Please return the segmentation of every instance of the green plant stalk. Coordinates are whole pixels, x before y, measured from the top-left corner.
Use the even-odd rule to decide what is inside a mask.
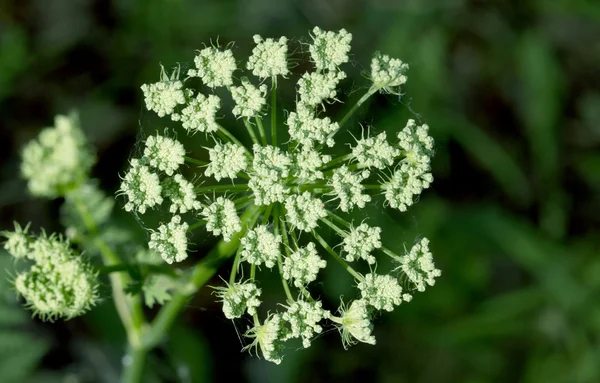
[[[127,296],[125,292],[125,287],[132,281],[128,273],[111,273],[109,276],[115,307],[126,332],[131,355],[131,362],[125,365],[122,378],[122,383],[136,383],[141,382],[145,357],[147,351],[141,347],[142,333],[147,324],[144,315],[139,296]],[[87,229],[92,234],[94,244],[100,252],[104,265],[109,268],[117,265],[121,265],[122,261],[120,258],[99,235],[99,230],[90,213],[84,203],[74,195],[71,195],[66,198],[72,198],[75,204],[76,209]]]
[[[275,80],[277,77],[273,77],[273,83],[271,93],[271,137],[273,146],[277,146],[277,127],[276,123],[277,117],[276,118],[277,112],[276,114],[277,99],[276,94],[277,84]]]
[[[197,264],[194,267],[189,274],[185,276],[177,291],[173,294],[172,298],[159,312],[151,324],[149,329],[144,334],[141,344],[144,349],[148,350],[154,348],[162,341],[173,324],[178,315],[190,298],[214,276],[223,262],[230,258],[237,250],[241,239],[244,234],[247,227],[256,219],[261,208],[254,206],[245,211],[242,217],[242,224],[243,230],[232,237],[230,241],[226,242],[222,240]]]
[[[372,85],[369,89],[357,102],[346,114],[338,124],[340,129],[336,130],[336,131],[331,133],[328,137],[328,139],[332,138],[343,126],[366,100],[380,89]]]

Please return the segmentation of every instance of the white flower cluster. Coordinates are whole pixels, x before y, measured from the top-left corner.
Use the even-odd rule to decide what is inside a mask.
[[[79,120],[76,114],[56,116],[54,127],[44,129],[35,140],[30,141],[24,148],[22,152],[21,173],[28,182],[29,193],[36,196],[52,198],[63,196],[70,190],[75,189],[85,180],[95,160],[94,154],[90,151],[84,135],[79,125]]]
[[[132,159],[130,163],[131,167],[122,180],[120,193],[126,195],[128,200],[124,207],[126,211],[136,211],[142,214],[146,212],[147,208],[152,208],[157,205],[159,205],[163,202],[162,189],[158,175],[152,172],[148,166],[144,165],[142,160],[136,159]]]
[[[252,71],[253,75],[262,78],[274,78],[277,76],[285,77],[289,73],[287,61],[287,37],[282,37],[276,41],[271,38],[264,39],[256,34],[253,38],[256,45],[252,52],[247,64],[247,69]]]
[[[429,250],[429,239],[424,238],[412,247],[409,253],[403,256],[399,260],[401,269],[408,278],[416,287],[418,291],[422,292],[426,290],[426,285],[433,286],[435,283],[435,278],[441,276],[441,271],[435,267],[432,254]]]
[[[340,83],[347,76],[340,66],[348,61],[352,35],[345,30],[334,32],[314,28],[308,48],[315,70],[300,75],[296,87],[295,107],[282,114],[278,108],[291,104],[277,101],[277,81],[290,75],[287,38],[253,38],[256,45],[244,68],[258,79],[234,75],[238,69],[231,50],[208,46],[198,52],[187,78],[179,81],[177,72],[169,78],[162,74],[160,89],[154,84],[143,89],[154,89],[146,106],[160,115],[169,114],[190,135],[202,131],[215,146],[199,144],[187,151],[175,140],[157,135],[147,139],[143,158],[131,160],[132,168],[124,177],[120,192],[128,197],[126,209],[142,213],[170,199],[171,221],[152,233],[150,244],[169,263],[186,259],[187,231],[201,226],[224,241],[235,257],[229,283],[217,290],[227,319],[238,318],[247,313],[252,316],[254,325],[245,335],[255,339],[251,346],[260,348],[265,359],[280,364],[288,340],[301,340],[306,348],[322,330],[323,322],[330,321],[339,329],[345,347],[358,342],[376,344],[371,320],[378,310],[390,311],[402,302],[410,301],[413,296],[403,291],[422,290],[439,276],[425,239],[414,246],[408,254],[397,256],[382,243],[382,228],[362,223],[355,228],[348,220],[376,198],[384,201],[383,205],[405,211],[432,182],[430,164],[433,153],[433,140],[428,133],[428,126],[410,120],[394,141],[388,141],[389,132],[380,131],[339,147],[351,147],[344,153],[334,150],[337,132],[361,128],[350,117],[376,91],[400,94],[408,64],[377,52],[371,61],[370,88],[341,120],[327,114],[326,106],[338,100]],[[327,253],[356,279],[359,297],[341,305],[336,316],[323,308],[324,303],[313,298],[311,291],[321,269],[327,266]],[[281,283],[287,299],[284,311],[259,319],[260,291],[256,268],[263,266],[281,274]],[[248,139],[242,139],[218,123],[217,113],[222,107],[220,98],[197,89],[187,89],[193,76],[210,88],[224,87],[232,98],[231,113],[242,120],[239,124],[248,134]],[[177,171],[185,161],[202,167],[203,176],[212,178],[217,184],[206,182],[196,187]],[[378,261],[387,255],[397,263],[395,269],[383,274]],[[352,268],[357,261],[367,263],[371,273],[364,275]],[[184,221],[191,211],[200,216],[191,227]],[[205,149],[209,160],[192,157],[199,148]],[[15,249],[22,247],[16,236],[11,245]],[[282,124],[289,135],[277,133]],[[249,275],[251,279],[241,282],[239,275]],[[251,148],[243,145],[252,139]]]
[[[212,133],[219,130],[219,125],[216,121],[216,116],[221,104],[219,97],[215,95],[210,95],[206,96],[199,93],[195,98],[191,98],[187,106],[182,109],[180,113],[173,113],[171,117],[173,121],[181,121],[184,129],[191,133],[199,132],[206,133]]]
[[[433,178],[430,172],[430,162],[433,151],[433,140],[428,134],[428,125],[416,126],[414,120],[409,120],[405,128],[398,134],[399,144],[405,156],[399,168],[395,171],[390,180],[382,185],[385,195],[386,200],[392,208],[396,208],[402,211],[406,211],[409,206],[411,206],[424,189],[428,188],[432,182]]]
[[[156,251],[160,254],[164,261],[170,264],[174,262],[180,262],[187,258],[187,238],[186,234],[189,226],[186,222],[182,222],[180,215],[175,215],[168,224],[162,224],[157,231],[152,232],[148,246]]]
[[[351,229],[347,236],[344,237],[343,242],[343,248],[345,255],[345,259],[350,262],[359,259],[363,259],[370,264],[375,264],[377,259],[371,254],[373,250],[378,249],[382,246],[380,239],[381,228],[377,227],[371,227],[364,223],[356,227]]]
[[[292,160],[288,154],[277,147],[268,145],[262,146],[255,144],[253,147],[254,160],[253,161],[251,178],[248,186],[254,193],[254,200],[256,205],[268,205],[277,202],[283,202],[289,190],[283,185],[282,181],[289,176]]]
[[[263,324],[253,328],[245,335],[248,337],[255,338],[254,342],[246,347],[249,348],[260,346],[261,351],[265,360],[270,361],[276,364],[280,364],[284,355],[285,347],[285,342],[288,338],[289,330],[285,326],[280,314],[275,314],[268,317]]]
[[[313,182],[325,178],[323,173],[320,169],[325,164],[331,161],[331,156],[322,154],[317,150],[310,146],[303,146],[300,151],[297,152],[295,156],[294,166],[294,176],[301,181]]]
[[[232,97],[236,105],[232,111],[233,115],[237,117],[243,117],[250,118],[254,117],[260,113],[265,104],[265,98],[267,91],[267,87],[264,83],[258,87],[251,84],[248,79],[243,79],[240,86],[234,86],[230,89]]]
[[[229,242],[232,235],[242,230],[241,221],[237,214],[234,202],[219,196],[213,203],[203,209],[202,214],[206,220],[206,229],[217,236],[222,234],[224,241]]]
[[[324,31],[317,27],[313,28],[313,42],[309,48],[311,56],[317,70],[336,70],[338,66],[348,61],[348,53],[351,47],[352,35],[342,28],[339,32],[328,31]]]
[[[240,145],[228,142],[224,144],[217,142],[213,148],[209,148],[208,150],[210,161],[205,171],[205,176],[209,177],[212,176],[218,181],[224,178],[235,179],[239,173],[246,170],[248,163],[245,149]]]
[[[282,319],[288,322],[290,326],[290,332],[284,340],[295,338],[301,338],[305,348],[308,348],[314,335],[322,332],[322,328],[318,323],[324,318],[329,318],[330,313],[322,308],[322,302],[318,301],[311,302],[299,300],[292,303],[288,306],[287,311],[282,314]]]
[[[327,262],[320,257],[314,243],[309,242],[307,246],[299,248],[293,252],[284,260],[283,267],[283,277],[287,280],[291,280],[297,288],[301,288],[313,281],[316,280],[319,270],[326,267]]]
[[[184,163],[185,150],[182,144],[176,140],[163,136],[158,135],[154,136],[149,136],[146,141],[146,145],[144,151],[144,158],[148,165],[164,172],[169,176],[173,175],[174,171],[178,169],[180,165]]]
[[[372,334],[373,328],[367,302],[361,299],[352,301],[349,308],[344,307],[344,304],[340,309],[340,317],[331,316],[331,320],[335,322],[342,337],[343,344],[345,348],[354,344],[358,341],[369,344],[376,345],[376,339]]]
[[[233,319],[242,317],[246,312],[250,315],[256,314],[256,309],[260,306],[261,302],[259,298],[262,292],[254,283],[249,282],[237,283],[235,282],[224,287],[220,287],[216,288],[218,297],[223,301],[223,313],[227,319]]]
[[[352,154],[361,167],[374,167],[378,169],[384,169],[394,164],[395,158],[399,156],[400,152],[399,148],[395,148],[387,142],[386,133],[382,132],[375,137],[364,138],[357,140],[357,144],[353,149]]]
[[[343,212],[347,212],[355,206],[360,208],[364,208],[366,203],[371,201],[371,196],[367,194],[363,194],[364,188],[361,182],[370,176],[370,172],[366,170],[356,173],[350,171],[348,167],[344,165],[334,171],[330,183],[339,202],[339,207]]]
[[[236,63],[231,50],[227,49],[222,51],[215,47],[206,47],[198,52],[194,60],[196,68],[188,70],[188,76],[193,77],[200,77],[203,83],[208,87],[213,88],[225,86],[229,86],[233,84],[233,73],[237,68]]]
[[[246,261],[253,265],[259,266],[262,264],[271,269],[276,263],[279,256],[281,255],[279,247],[281,242],[281,236],[276,236],[268,230],[267,226],[263,225],[259,225],[253,229],[248,231],[241,241],[243,249],[241,253],[242,260]]]
[[[85,258],[71,248],[69,242],[56,235],[47,236],[43,233],[38,237],[28,234],[28,226],[24,230],[16,224],[14,232],[1,232],[3,236],[7,238],[4,248],[14,257],[18,259],[26,258],[33,261],[33,265],[27,271],[17,274],[14,280],[15,291],[24,298],[29,308],[37,315],[44,319],[64,318],[68,319],[84,314],[98,301],[98,287],[97,274]]]
[[[194,191],[194,185],[183,177],[181,174],[175,174],[173,178],[167,178],[163,183],[161,187],[164,196],[172,202],[169,211],[172,213],[185,213],[189,211],[200,209],[201,205]]]
[[[299,104],[296,112],[290,112],[287,120],[288,130],[291,139],[306,147],[312,147],[317,142],[325,142],[330,147],[334,145],[333,139],[328,138],[330,134],[336,132],[339,128],[338,124],[331,121],[329,117],[321,118],[314,117],[312,112],[302,104]]]
[[[345,73],[340,71],[341,72],[337,72],[317,73],[319,72],[305,73],[298,82],[298,95],[300,99],[300,103],[306,106],[314,107],[329,99],[336,99],[338,83],[346,77]]]
[[[397,93],[397,88],[406,83],[407,79],[404,73],[409,69],[409,65],[398,59],[391,58],[378,52],[376,52],[371,62],[371,79],[375,88],[381,91],[391,93]]]
[[[370,273],[365,276],[363,281],[359,282],[358,287],[360,289],[362,297],[368,305],[373,306],[375,309],[380,310],[393,311],[394,305],[398,305],[402,302],[403,298],[407,296],[402,294],[402,288],[397,279],[389,275],[381,275]]]
[[[310,192],[306,191],[302,194],[295,194],[288,197],[285,202],[288,222],[294,227],[305,232],[309,232],[318,226],[318,220],[327,216],[323,202],[318,198],[314,198]]]
[[[144,96],[147,110],[154,111],[160,117],[174,113],[176,107],[181,104],[185,104],[187,96],[191,96],[191,92],[183,90],[183,82],[178,79],[179,75],[179,69],[174,70],[170,79],[165,72],[164,68],[161,64],[161,78],[159,82],[152,84],[145,84],[141,86]]]

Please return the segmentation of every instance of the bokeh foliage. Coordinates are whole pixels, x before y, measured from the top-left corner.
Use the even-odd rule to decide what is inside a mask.
[[[411,245],[416,236],[429,236],[436,260],[443,273],[435,287],[391,314],[376,319],[377,346],[359,345],[345,352],[333,329],[309,349],[290,354],[279,368],[239,352],[241,345],[237,333],[245,330],[247,324],[225,321],[208,288],[192,302],[166,344],[151,357],[148,381],[200,382],[204,381],[293,382],[357,381],[398,382],[600,382],[600,122],[600,5],[590,0],[469,1],[465,0],[332,0],[277,1],[267,0],[164,1],[33,0],[0,2],[0,229],[10,229],[13,219],[52,231],[60,230],[57,202],[29,201],[17,176],[19,148],[57,114],[78,108],[84,129],[98,150],[100,160],[94,171],[104,188],[112,193],[141,128],[157,129],[143,110],[140,84],[157,79],[159,63],[189,65],[194,50],[218,35],[221,41],[237,41],[237,59],[248,55],[255,32],[265,36],[305,36],[315,24],[325,29],[346,28],[353,34],[354,65],[346,68],[356,83],[347,82],[348,104],[338,106],[340,116],[359,95],[360,75],[375,48],[411,64],[405,97],[378,96],[355,117],[350,130],[359,133],[361,120],[387,132],[399,130],[408,118],[420,118],[429,124],[436,143],[433,186],[410,212],[385,214],[379,205],[370,209],[371,222],[386,226],[387,241],[395,248]],[[77,374],[81,381],[113,382],[118,372],[124,337],[106,291],[106,301],[85,318],[65,324],[21,324],[31,334],[45,333],[37,350],[50,349],[39,368]],[[351,279],[330,270],[321,293],[334,306],[340,294],[351,294]],[[195,239],[199,257],[212,241],[202,236]],[[132,218],[120,213],[122,225],[137,225]],[[11,369],[1,368],[0,381],[6,381]],[[1,342],[10,339],[0,331]]]

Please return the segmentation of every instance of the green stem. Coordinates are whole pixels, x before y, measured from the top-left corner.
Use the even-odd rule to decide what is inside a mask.
[[[147,353],[147,349],[139,347],[131,350],[124,364],[124,371],[120,381],[123,383],[133,383],[142,382],[144,366],[145,361]]]
[[[254,131],[254,130],[249,121],[247,118],[243,118],[244,124],[254,144],[259,144],[259,142]]]
[[[199,194],[213,191],[216,192],[239,191],[240,192],[250,191],[248,184],[229,185],[231,184],[221,184],[217,185],[210,185],[195,187],[194,192]]]
[[[377,92],[378,88],[376,88],[372,86],[358,101],[346,114],[339,123],[339,128],[342,128],[344,124],[348,121],[360,106],[371,96],[375,93]],[[336,131],[331,133],[328,137],[328,139],[332,138],[340,129]]]
[[[320,169],[321,170],[325,171],[335,167],[339,164],[350,160],[353,158],[353,154],[349,152],[349,154],[344,155],[337,158],[323,165]]]
[[[185,156],[184,158],[186,162],[194,164],[200,166],[205,166],[209,164],[208,162],[198,160],[188,156]]]
[[[202,219],[199,220],[193,224],[189,226],[188,231],[190,232],[196,229],[205,225],[206,225],[206,220]]]
[[[125,364],[121,381],[124,383],[138,383],[142,381],[143,367],[147,350],[140,346],[143,332],[147,324],[145,318],[141,304],[140,296],[127,296],[125,292],[125,288],[131,281],[129,274],[125,273],[111,274],[109,276],[115,307],[123,325],[126,331],[128,341],[131,352],[131,363]],[[106,267],[123,264],[119,257],[100,236],[98,227],[84,202],[75,195],[66,196],[72,198],[78,213],[82,219],[87,229],[92,235],[94,244],[98,249]]]
[[[295,301],[292,295],[288,284],[283,275],[283,267],[282,256],[280,252],[278,252],[277,261],[278,265],[278,269],[283,288],[287,297],[289,302],[291,303]],[[280,221],[279,217],[280,213],[280,206],[276,205],[274,209],[274,214],[273,212],[274,220],[274,233],[276,237],[279,235],[280,229]],[[287,243],[287,233],[284,233],[286,240]],[[285,225],[284,230],[285,232]]]
[[[256,116],[255,119],[256,122],[258,127],[260,137],[262,142],[265,147],[268,143],[264,128],[262,121],[262,120],[260,117]]]
[[[240,244],[236,253],[232,267],[232,269],[230,275],[229,284],[232,285],[235,281],[241,257],[241,253],[242,253],[243,248]]]
[[[364,281],[363,276],[358,273],[332,249],[322,237],[313,230],[313,235],[321,245],[340,265],[356,279],[360,281]]]
[[[272,145],[277,147],[277,128],[276,121],[277,117],[276,104],[277,106],[276,99],[277,101],[276,94],[277,85],[274,77],[271,93],[271,131]]]
[[[150,328],[144,335],[142,339],[142,346],[147,349],[151,349],[160,343],[170,329],[178,315],[190,298],[214,276],[223,262],[230,258],[239,246],[241,238],[245,233],[246,228],[253,225],[260,211],[259,207],[254,206],[248,209],[242,216],[242,231],[232,236],[230,242],[221,241],[194,267],[187,277],[183,280],[178,289],[173,295],[171,300],[164,306],[161,309],[152,323]]]
[[[223,127],[219,125],[219,128],[217,132],[220,135],[224,138],[238,145],[244,149],[248,155],[252,158],[252,154],[245,145],[242,144],[239,140]]]

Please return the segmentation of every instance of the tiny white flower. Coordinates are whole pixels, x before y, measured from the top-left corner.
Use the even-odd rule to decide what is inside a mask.
[[[242,228],[240,219],[237,213],[234,202],[228,199],[219,196],[212,204],[204,208],[201,214],[206,218],[206,229],[217,236],[222,234],[225,241],[229,242],[233,234],[240,232]]]
[[[360,289],[362,297],[366,303],[378,310],[393,311],[394,305],[399,305],[402,301],[402,288],[399,284],[396,278],[389,275],[381,275],[370,273],[364,277],[364,281],[359,282],[358,287]]]
[[[214,95],[205,96],[199,93],[195,98],[190,99],[189,103],[182,109],[180,113],[176,113],[172,114],[172,121],[182,121],[182,127],[191,133],[199,132],[208,133],[212,133],[219,130],[219,125],[216,121],[216,115],[220,107],[220,100],[218,96]]]
[[[271,268],[275,265],[279,256],[281,255],[280,250],[281,236],[277,235],[277,236],[270,232],[265,225],[260,225],[248,231],[241,241],[243,248],[241,255],[242,260],[246,261],[251,264],[259,266],[264,263],[266,267]]]
[[[15,223],[15,231],[6,231],[0,232],[0,236],[4,236],[6,239],[3,248],[16,259],[27,258],[30,256],[31,248],[31,244],[32,240],[28,234],[29,224],[22,228],[19,224]]]
[[[381,247],[382,245],[380,238],[381,228],[377,227],[371,227],[364,223],[355,228],[352,228],[348,234],[343,240],[343,248],[346,260],[351,262],[358,259],[363,259],[370,264],[375,264],[376,260],[374,256],[370,252]]]
[[[287,37],[280,37],[277,41],[271,38],[264,39],[256,34],[253,38],[255,43],[257,44],[252,53],[247,64],[247,69],[252,71],[255,76],[262,78],[275,77],[279,75],[285,77],[289,72],[287,65]]]
[[[410,281],[414,283],[418,291],[422,292],[426,290],[426,285],[433,286],[435,283],[435,279],[441,275],[441,271],[435,267],[432,254],[429,250],[429,240],[424,238],[412,247],[410,252],[400,258],[400,264],[399,268],[404,272]]]
[[[165,198],[171,200],[170,213],[185,213],[192,210],[198,210],[201,205],[197,199],[194,190],[194,185],[183,177],[181,174],[176,174],[174,177],[165,179],[162,184],[162,192]]]
[[[313,281],[316,280],[319,270],[326,267],[327,262],[320,257],[313,242],[309,242],[307,246],[298,248],[287,257],[286,258],[283,264],[283,277],[287,280],[292,280],[296,287],[301,288]]]
[[[142,163],[139,159],[132,159],[130,168],[123,178],[119,193],[126,195],[128,200],[124,207],[126,211],[130,211],[134,210],[142,214],[146,212],[147,208],[152,208],[157,205],[159,205],[163,202],[162,189],[158,175],[152,172],[150,168]]]
[[[205,171],[205,175],[209,177],[212,176],[219,182],[222,178],[228,178],[233,179],[237,177],[238,173],[245,171],[248,165],[248,161],[244,147],[230,142],[224,144],[216,143],[214,147],[208,149],[210,161]]]
[[[162,136],[157,135],[155,136],[149,136],[146,141],[144,152],[144,160],[152,167],[165,172],[169,176],[173,175],[174,171],[178,169],[180,165],[184,163],[185,153],[184,146],[177,140]]]
[[[329,184],[334,188],[334,193],[339,200],[339,207],[342,211],[347,212],[355,206],[360,208],[364,208],[367,202],[371,202],[371,197],[366,194],[362,194],[364,188],[361,183],[364,180],[368,178],[370,174],[367,170],[357,173],[351,172],[347,166],[345,164],[339,168],[335,169]]]
[[[222,51],[215,47],[206,47],[198,52],[194,60],[196,68],[188,70],[188,76],[195,77],[200,77],[203,83],[211,88],[233,85],[233,72],[237,69],[235,60],[232,51],[228,49]]]
[[[335,99],[337,93],[336,89],[340,81],[346,77],[345,72],[337,72],[317,73],[319,72],[306,73],[298,80],[298,94],[300,98],[300,103],[304,104],[311,107],[314,107],[329,99]]]
[[[309,302],[303,300],[299,300],[289,304],[286,311],[282,315],[282,319],[289,323],[291,328],[291,332],[285,339],[297,338],[301,338],[305,348],[309,347],[314,336],[322,332],[322,327],[318,324],[324,318],[328,318],[331,314],[326,310],[322,309],[322,302],[318,301]]]
[[[371,79],[375,88],[383,92],[393,93],[397,93],[396,87],[397,88],[406,83],[407,77],[403,74],[409,69],[409,65],[398,59],[393,59],[386,55],[376,52],[371,62]]]
[[[309,48],[310,53],[317,70],[336,70],[338,66],[348,61],[348,53],[350,50],[350,44],[352,40],[352,35],[343,29],[336,33],[332,31],[324,31],[317,27],[313,28],[313,42]]]
[[[230,88],[232,97],[236,105],[233,109],[232,113],[237,117],[242,117],[251,118],[257,116],[261,111],[265,104],[265,98],[267,90],[267,86],[263,84],[257,87],[252,84],[244,77],[241,82],[241,86],[235,86]]]
[[[385,168],[393,165],[394,159],[400,155],[400,150],[391,146],[386,139],[386,133],[382,132],[375,137],[364,138],[357,140],[357,144],[353,149],[352,154],[361,167],[374,167],[378,169],[385,169]]]
[[[318,198],[314,198],[310,192],[306,191],[301,194],[295,194],[288,197],[285,202],[286,214],[286,218],[291,225],[299,230],[309,232],[318,226],[318,220],[327,216],[327,214],[322,201]]]
[[[181,262],[187,258],[187,231],[189,226],[186,222],[182,222],[180,215],[175,215],[168,224],[162,224],[158,229],[158,231],[152,231],[148,247],[157,251],[166,263]]]

